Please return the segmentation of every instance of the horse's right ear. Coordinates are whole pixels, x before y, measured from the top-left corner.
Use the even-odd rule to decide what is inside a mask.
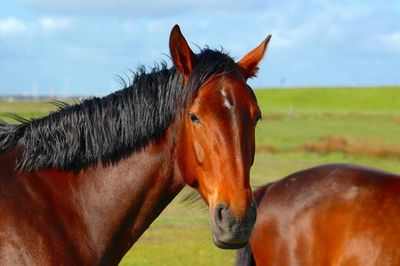
[[[170,36],[169,44],[171,56],[174,64],[178,72],[184,75],[185,82],[187,82],[195,64],[196,58],[194,54],[190,48],[182,34],[178,25],[175,25],[172,30]]]

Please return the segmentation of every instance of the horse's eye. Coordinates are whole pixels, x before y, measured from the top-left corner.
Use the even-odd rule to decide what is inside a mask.
[[[200,123],[200,121],[199,117],[198,117],[194,114],[196,113],[190,112],[189,113],[190,118],[193,123]]]

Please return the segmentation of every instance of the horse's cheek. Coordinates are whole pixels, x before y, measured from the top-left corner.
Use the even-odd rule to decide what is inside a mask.
[[[196,156],[191,144],[192,143],[188,143],[184,142],[186,143],[181,143],[181,145],[178,145],[178,149],[177,153],[179,170],[186,184],[192,187],[197,187],[197,183],[196,166],[197,165],[193,163],[196,161]]]

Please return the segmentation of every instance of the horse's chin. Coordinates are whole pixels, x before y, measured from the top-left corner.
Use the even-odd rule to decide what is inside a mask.
[[[215,235],[214,233],[213,235],[213,241],[215,246],[222,249],[239,249],[245,247],[248,243],[248,241],[243,242],[239,243],[229,243],[223,242],[219,240],[218,239]]]

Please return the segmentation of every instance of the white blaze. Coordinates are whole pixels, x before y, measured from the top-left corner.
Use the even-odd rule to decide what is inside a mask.
[[[231,110],[232,109],[232,105],[225,90],[224,89],[220,89],[222,90],[220,91],[223,99],[223,105],[227,108]]]

